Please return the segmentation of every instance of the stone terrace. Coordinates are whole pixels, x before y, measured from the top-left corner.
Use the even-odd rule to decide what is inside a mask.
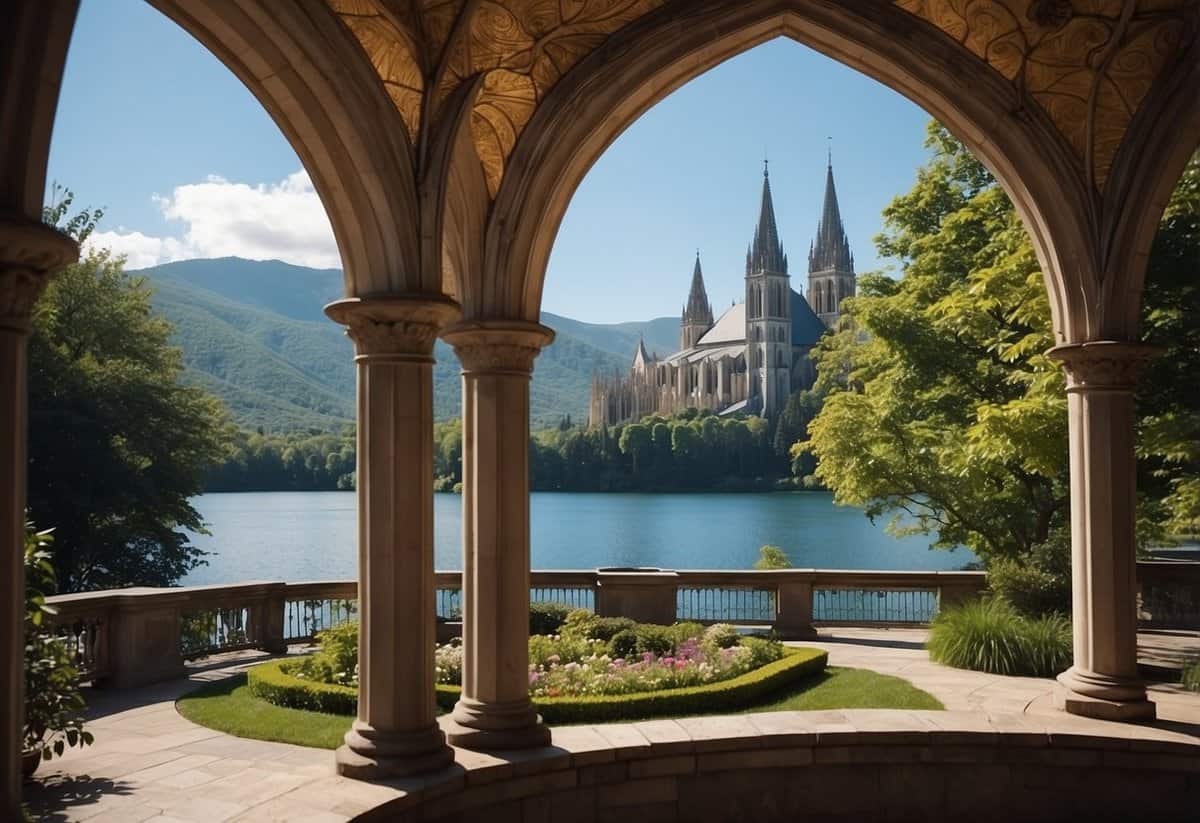
[[[874,814],[892,819],[1051,819],[1089,807],[1101,820],[1121,809],[1131,782],[1138,783],[1140,819],[1177,819],[1196,803],[1200,785],[1200,697],[1163,684],[1150,688],[1160,719],[1152,725],[1117,724],[1071,716],[1052,708],[1053,680],[996,676],[950,669],[928,661],[922,630],[830,629],[810,645],[829,650],[831,665],[860,667],[900,676],[940,698],[948,711],[859,710],[768,713],[555,728],[550,748],[500,755],[457,749],[454,767],[420,779],[367,783],[336,776],[330,751],[241,739],[194,725],[175,712],[174,699],[202,683],[229,676],[256,661],[218,661],[184,679],[131,691],[93,693],[92,715],[97,745],[43,766],[35,783],[27,786],[26,800],[37,819],[92,821],[341,821],[349,819],[539,821],[736,819],[786,819],[803,813],[836,820]],[[1194,646],[1196,637],[1183,635],[1172,644],[1178,652]]]

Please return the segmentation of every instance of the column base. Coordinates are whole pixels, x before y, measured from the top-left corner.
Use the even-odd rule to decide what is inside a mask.
[[[1157,707],[1147,697],[1144,684],[1136,678],[1119,678],[1081,670],[1073,667],[1058,676],[1059,687],[1055,695],[1055,705],[1066,712],[1095,719],[1123,722],[1155,720]]]
[[[361,721],[356,720],[352,729],[344,736],[345,743],[335,751],[337,773],[350,778],[366,780],[406,776],[439,770],[453,764],[454,752],[446,743],[445,734],[437,724],[419,732],[401,733],[380,731]]]
[[[808,640],[815,639],[819,636],[816,628],[811,625],[801,625],[799,626],[781,626],[773,627],[775,635],[780,639],[787,641]]]
[[[508,703],[487,703],[468,698],[460,698],[447,722],[443,724],[448,740],[452,745],[470,749],[522,749],[549,746],[551,738],[550,729],[545,725],[530,701],[525,700]]]

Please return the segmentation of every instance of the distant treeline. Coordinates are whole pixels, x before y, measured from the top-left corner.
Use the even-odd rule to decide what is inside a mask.
[[[354,433],[348,430],[340,434],[318,433],[263,434],[259,432],[235,430],[227,438],[225,459],[210,471],[205,489],[211,492],[350,490],[354,488],[356,462]]]
[[[672,417],[651,416],[630,424],[592,428],[575,425],[566,417],[557,428],[532,433],[530,446],[531,488],[536,491],[640,491],[755,490],[794,486],[812,475],[810,456],[791,457],[792,446],[806,436],[806,426],[820,403],[808,393],[802,392],[794,396],[776,425],[758,416],[720,417],[707,410],[688,409]],[[340,434],[297,434],[277,435],[240,431],[230,437],[226,460],[211,472],[207,491],[296,491],[353,489],[355,480],[355,445],[352,429]],[[434,426],[434,487],[439,491],[459,491],[461,482],[462,421],[455,419]]]

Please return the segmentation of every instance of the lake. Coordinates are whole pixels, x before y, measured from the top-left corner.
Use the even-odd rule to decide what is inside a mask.
[[[603,566],[652,566],[677,569],[751,569],[762,544],[781,545],[794,566],[808,568],[900,570],[958,570],[975,559],[969,550],[930,550],[928,537],[895,539],[855,508],[836,506],[827,492],[755,494],[624,494],[532,493],[531,498],[531,542],[533,569],[592,569]],[[207,522],[212,535],[194,535],[195,545],[210,553],[209,565],[198,568],[181,581],[185,586],[254,580],[306,581],[356,578],[356,509],[354,492],[204,494],[192,501]],[[435,554],[437,570],[461,570],[461,496],[438,493],[435,497]]]

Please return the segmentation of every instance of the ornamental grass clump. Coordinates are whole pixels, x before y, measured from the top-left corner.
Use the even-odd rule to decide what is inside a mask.
[[[1198,661],[1184,667],[1181,680],[1183,688],[1195,692],[1200,692],[1200,661]]]
[[[1071,663],[1071,626],[1067,619],[1057,614],[1034,618],[1024,617],[1003,598],[991,597],[944,608],[932,621],[928,649],[931,659],[950,666],[1005,675],[1052,676],[1066,669]]]

